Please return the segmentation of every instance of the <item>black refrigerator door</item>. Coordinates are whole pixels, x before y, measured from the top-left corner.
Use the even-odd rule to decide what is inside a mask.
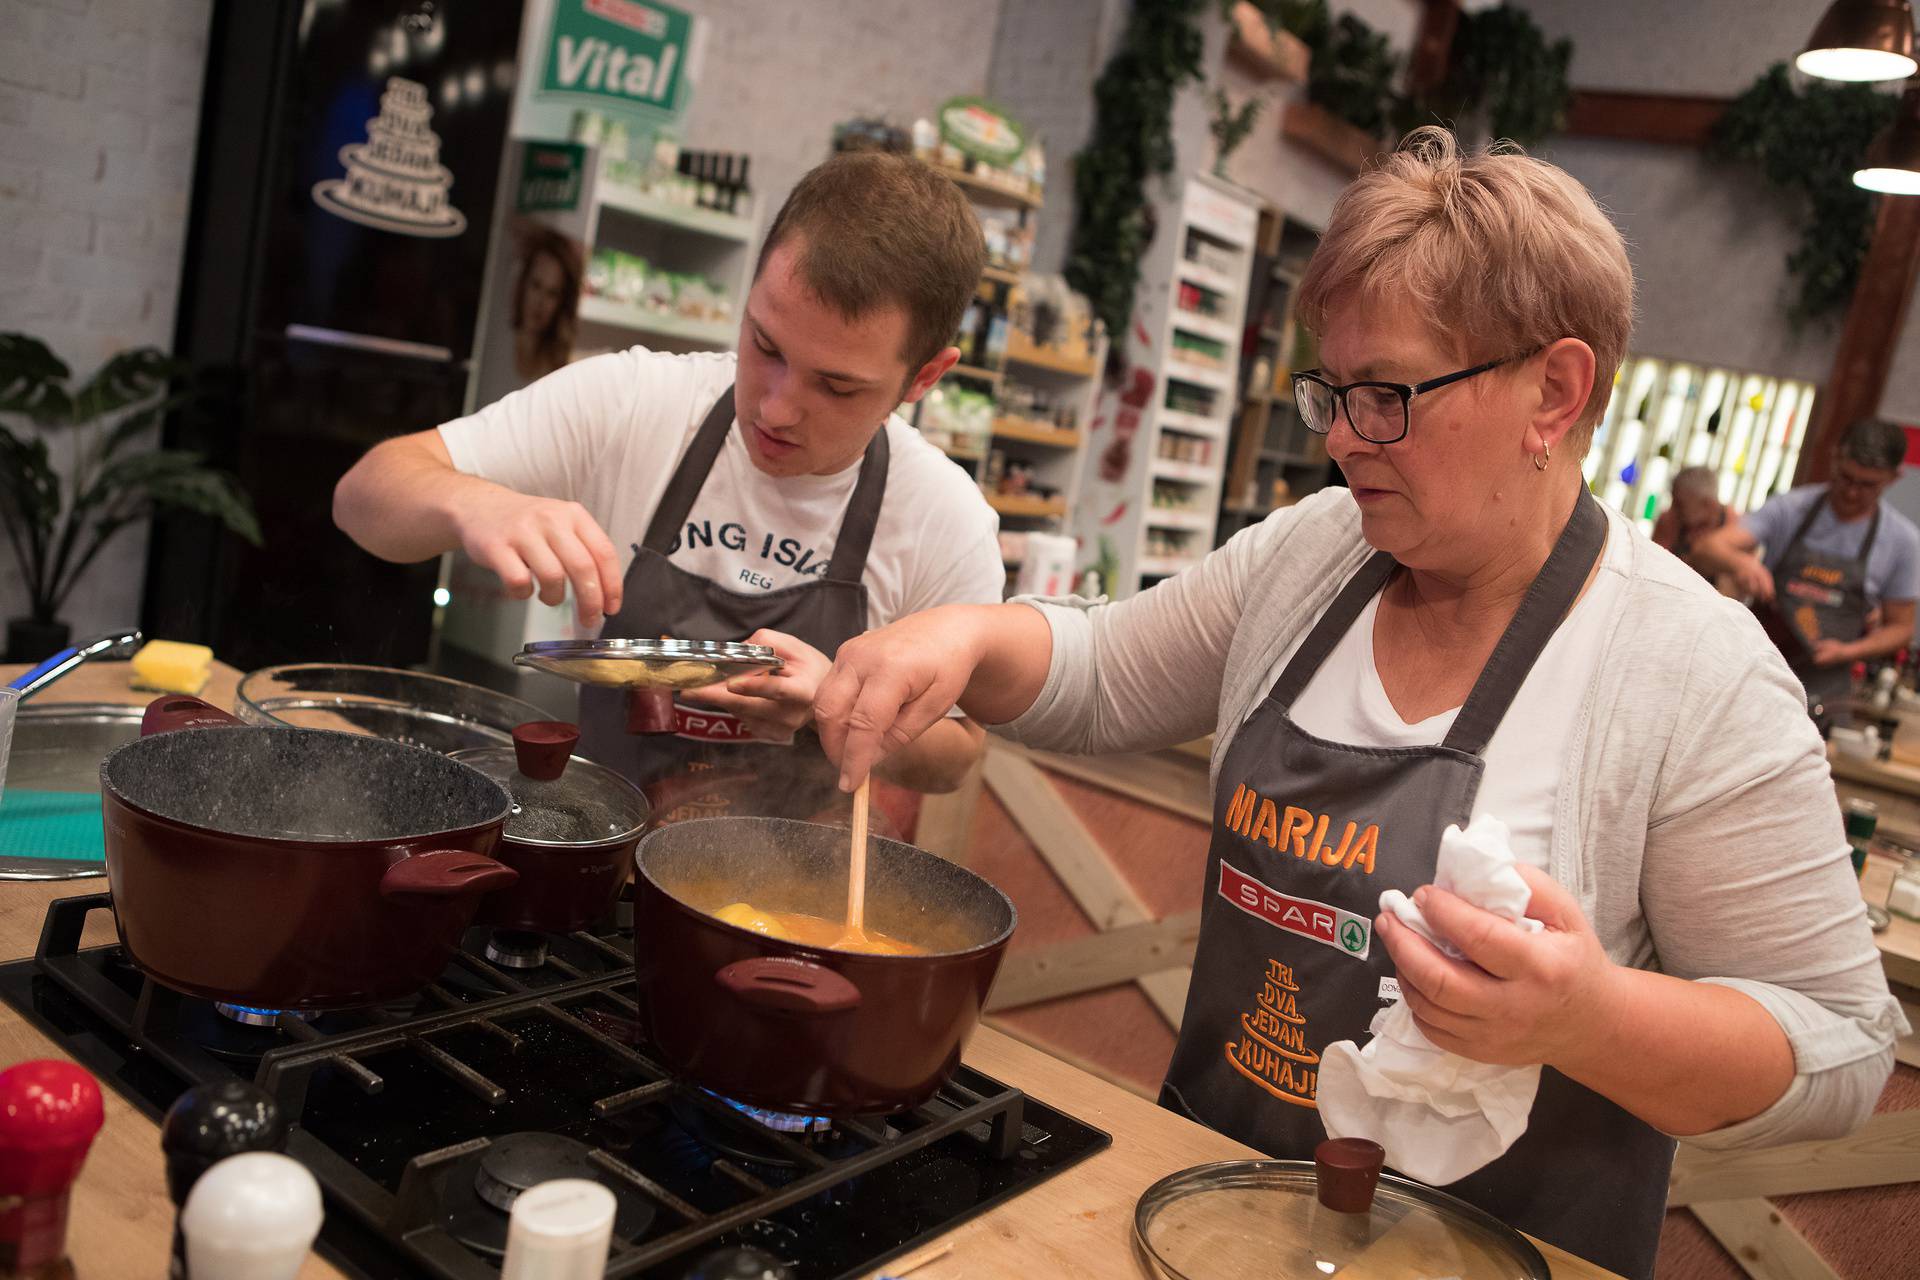
[[[439,561],[397,566],[360,551],[331,521],[333,484],[374,442],[458,415],[465,374],[430,362],[292,343],[261,342],[253,370],[255,413],[248,426],[244,463],[260,500],[263,548],[242,547],[232,565],[233,598],[215,647],[222,659],[245,670],[287,661],[340,660],[404,666],[427,657]]]
[[[492,0],[354,0],[351,4],[309,5],[303,14],[274,153],[278,177],[254,323],[262,335],[284,334],[289,325],[400,341],[462,360],[470,353],[485,264],[494,196],[512,98],[521,6]]]
[[[393,567],[360,551],[331,524],[332,487],[366,448],[459,416],[464,402],[495,196],[511,107],[521,7],[515,0],[216,0],[176,348],[221,390],[198,414],[168,423],[168,444],[195,449],[237,474],[259,510],[266,544],[257,551],[193,516],[155,523],[143,623],[152,634],[211,643],[221,658],[243,668],[325,658],[405,666],[428,658],[437,563]]]

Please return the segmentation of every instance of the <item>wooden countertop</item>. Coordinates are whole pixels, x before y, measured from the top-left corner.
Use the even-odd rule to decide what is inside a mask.
[[[952,1251],[913,1271],[914,1280],[1050,1275],[1066,1280],[1102,1280],[1145,1275],[1132,1247],[1132,1216],[1138,1197],[1150,1184],[1173,1171],[1209,1161],[1252,1158],[1258,1153],[1002,1034],[981,1027],[968,1046],[968,1063],[1113,1135],[1112,1147],[961,1227],[934,1247],[952,1244]],[[68,1246],[79,1275],[123,1280],[158,1280],[165,1275],[172,1221],[156,1127],[111,1089],[106,1092],[106,1123],[74,1188]],[[71,883],[0,883],[0,960],[31,954],[49,901],[77,892]],[[124,667],[104,664],[76,673],[41,697],[66,701],[138,701],[147,697],[124,688]],[[0,1005],[0,1062],[64,1055],[10,1007]],[[1556,1280],[1607,1280],[1611,1273],[1542,1244]],[[220,670],[204,696],[218,705],[231,706],[233,671]],[[300,1270],[300,1280],[338,1280],[340,1273],[314,1256]],[[99,917],[87,944],[112,942],[111,931]]]

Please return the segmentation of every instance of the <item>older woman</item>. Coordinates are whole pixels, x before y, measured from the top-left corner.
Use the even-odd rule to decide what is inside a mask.
[[[1630,1276],[1651,1274],[1675,1136],[1718,1149],[1838,1135],[1867,1117],[1887,1075],[1901,1018],[1876,961],[1824,757],[1795,681],[1751,617],[1587,495],[1580,465],[1629,338],[1633,281],[1621,237],[1581,186],[1554,166],[1517,154],[1459,155],[1449,134],[1424,129],[1343,195],[1300,289],[1301,316],[1319,334],[1323,368],[1294,375],[1296,407],[1326,440],[1350,487],[1321,493],[1243,533],[1192,570],[1120,604],[1032,603],[934,609],[845,644],[816,704],[824,741],[850,783],[957,704],[1010,737],[1060,752],[1148,750],[1214,731],[1215,818],[1193,982],[1162,1101],[1276,1156],[1304,1157],[1323,1134],[1307,1072],[1278,1085],[1235,1053],[1247,998],[1277,961],[1291,972],[1308,1053],[1364,1035],[1392,976],[1420,1027],[1437,1046],[1485,1063],[1544,1065],[1527,1132],[1502,1156],[1449,1189],[1518,1227]],[[1542,931],[1526,931],[1430,886],[1440,832],[1484,813],[1507,822]],[[1469,960],[1452,960],[1376,906],[1383,889],[1408,891]],[[1326,909],[1343,928],[1316,932],[1242,905],[1247,895]]]

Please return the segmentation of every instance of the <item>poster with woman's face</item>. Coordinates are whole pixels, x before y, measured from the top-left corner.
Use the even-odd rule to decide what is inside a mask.
[[[526,221],[514,227],[517,261],[511,315],[514,343],[514,372],[527,384],[564,366],[571,358],[584,264],[584,246],[549,227]]]

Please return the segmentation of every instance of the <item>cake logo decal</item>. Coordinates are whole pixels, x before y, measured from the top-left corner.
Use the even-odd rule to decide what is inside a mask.
[[[367,141],[344,146],[340,153],[346,176],[316,183],[311,196],[321,208],[342,218],[383,231],[426,238],[444,238],[459,235],[467,226],[466,216],[447,200],[454,175],[438,161],[440,140],[429,125],[433,111],[424,85],[399,77],[391,77],[382,96],[379,116],[367,122]]]

